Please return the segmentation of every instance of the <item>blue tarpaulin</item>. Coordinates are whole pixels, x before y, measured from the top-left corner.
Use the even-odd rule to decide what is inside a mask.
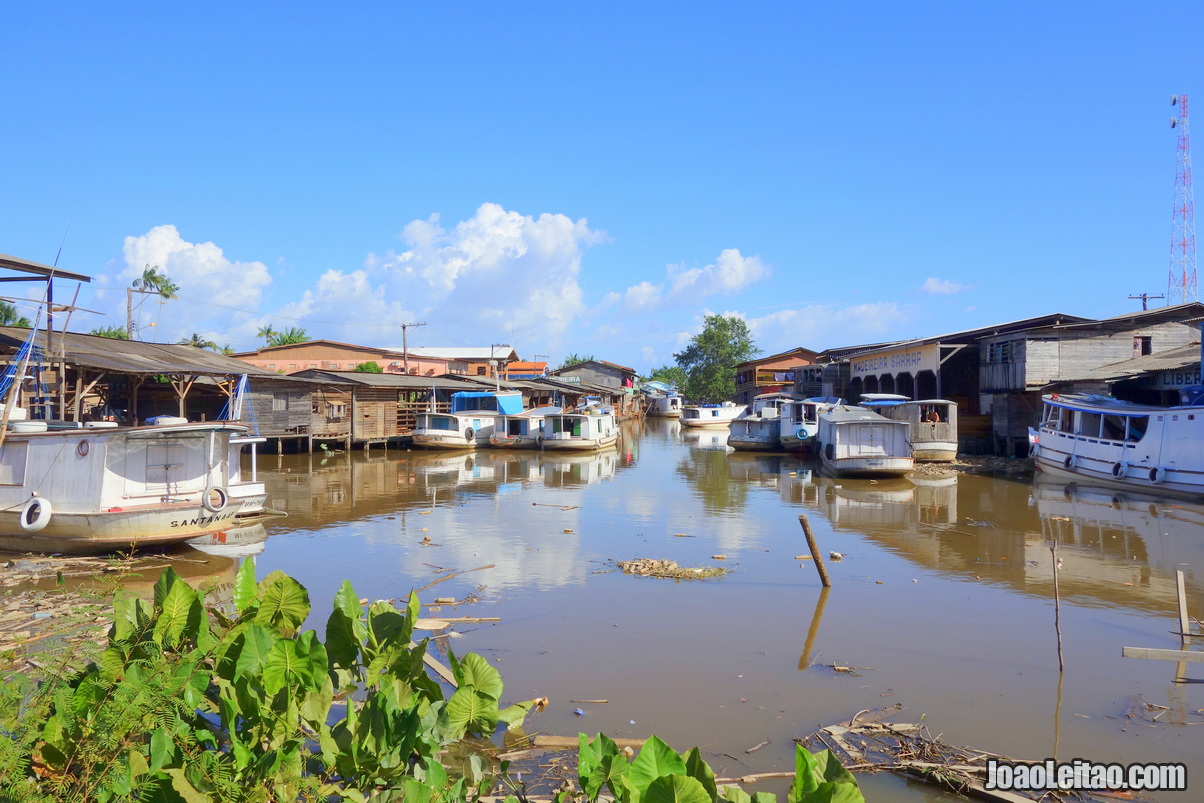
[[[496,411],[503,414],[512,415],[523,412],[521,393],[474,392],[461,391],[452,394],[452,412],[459,412],[473,410]]]

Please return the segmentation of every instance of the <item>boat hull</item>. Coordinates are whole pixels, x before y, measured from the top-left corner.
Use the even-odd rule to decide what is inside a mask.
[[[231,502],[221,511],[213,512],[196,503],[161,504],[100,512],[68,513],[52,513],[46,527],[33,532],[23,530],[20,523],[21,511],[0,513],[0,549],[21,552],[52,552],[68,554],[93,554],[183,543],[198,536],[248,526],[239,516],[247,502],[262,511],[264,498],[248,498],[239,503]]]
[[[760,452],[777,452],[782,450],[781,442],[775,437],[756,437],[729,435],[727,445],[737,451]]]
[[[478,441],[475,437],[470,440],[457,433],[450,433],[444,434],[416,431],[412,436],[412,441],[415,446],[431,449],[450,450],[475,450],[478,446]]]
[[[586,451],[602,449],[615,445],[619,439],[616,432],[609,435],[596,438],[561,438],[549,437],[544,439],[543,446],[544,450],[559,451]]]
[[[917,462],[955,462],[957,454],[957,442],[918,442],[912,441],[913,459]]]
[[[507,449],[538,449],[540,446],[541,436],[522,436],[498,434],[494,434],[490,439],[489,443],[492,448]]]
[[[826,455],[821,457],[824,468],[831,473],[838,476],[855,477],[902,477],[914,468],[914,462],[913,458],[895,457],[858,457],[840,458],[829,460]]]

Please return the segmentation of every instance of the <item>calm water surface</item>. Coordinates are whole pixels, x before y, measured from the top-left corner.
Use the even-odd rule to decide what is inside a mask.
[[[501,617],[498,624],[460,625],[452,649],[483,653],[502,670],[508,701],[548,695],[552,707],[529,720],[528,729],[557,734],[659,735],[680,749],[699,744],[722,775],[793,768],[791,740],[861,711],[897,703],[906,707],[895,721],[923,721],[946,741],[1028,759],[1188,762],[1191,786],[1204,785],[1204,685],[1175,684],[1175,663],[1121,658],[1122,646],[1178,648],[1174,570],[1186,570],[1190,612],[1204,613],[1204,507],[1174,502],[1133,501],[1058,485],[966,475],[873,482],[822,478],[791,456],[731,454],[721,448],[727,431],[684,431],[677,422],[653,420],[630,428],[621,449],[580,457],[492,451],[454,454],[407,451],[261,457],[273,507],[288,510],[289,518],[271,524],[258,561],[260,575],[281,568],[306,584],[322,622],[344,577],[366,598],[397,598],[436,579],[442,570],[496,566],[446,581],[422,596],[477,597],[448,615]],[[714,554],[725,554],[733,574],[721,580],[678,582],[622,575],[610,562],[637,557],[670,558],[684,565],[715,565]],[[841,551],[844,561],[828,564],[834,587],[824,593],[812,564],[795,559],[808,551],[797,518],[806,514],[824,552]],[[935,791],[880,775],[862,780],[870,799],[941,799]],[[1065,675],[1058,675],[1049,538],[1059,540]],[[1124,717],[1134,697],[1171,708],[1154,723]],[[832,671],[832,664],[859,668],[860,677]],[[749,755],[744,750],[767,739],[771,744]],[[1204,677],[1197,663],[1187,675]]]

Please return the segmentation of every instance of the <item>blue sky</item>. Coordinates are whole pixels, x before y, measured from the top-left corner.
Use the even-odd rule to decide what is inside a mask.
[[[765,353],[923,336],[1058,311],[1100,318],[1141,307],[1127,295],[1167,292],[1176,153],[1169,95],[1194,92],[1204,132],[1202,8],[1199,3],[547,3],[213,4],[0,4],[0,252],[53,264],[94,277],[78,304],[108,315],[75,314],[72,329],[125,324],[125,289],[147,263],[163,269],[181,288],[179,301],[142,306],[143,339],[174,342],[195,332],[239,350],[256,348],[258,328],[302,326],[312,337],[399,347],[401,322],[427,322],[409,333],[412,347],[513,342],[523,358],[585,353],[645,370],[671,361],[709,312],[742,315]]]

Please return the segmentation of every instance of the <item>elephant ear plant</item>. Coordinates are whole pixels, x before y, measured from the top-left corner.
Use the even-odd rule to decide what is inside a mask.
[[[536,700],[502,707],[503,683],[497,671],[478,655],[448,656],[457,689],[445,700],[443,687],[428,676],[424,662],[427,642],[411,640],[420,607],[413,593],[402,610],[383,600],[364,608],[349,582],[338,588],[322,642],[314,630],[300,630],[311,614],[308,594],[302,584],[278,571],[257,582],[253,561],[247,559],[236,576],[232,607],[207,606],[205,598],[168,568],[156,583],[152,601],[119,594],[105,650],[82,670],[62,669],[31,692],[13,683],[0,685],[0,801],[182,801],[186,802],[365,801],[420,803],[474,803],[500,783],[511,786],[505,762],[495,767],[465,741],[466,736],[491,737],[500,725],[519,726]],[[717,790],[714,775],[695,749],[680,756],[654,736],[631,763],[605,735],[590,742],[582,735],[578,769],[585,798],[595,802],[604,788],[621,803],[752,803],[752,798],[733,786]],[[862,801],[854,780],[826,751],[814,756],[799,747],[797,774],[788,803]],[[471,755],[454,778],[440,760],[450,745],[463,742]],[[755,803],[766,803],[773,796],[758,792]]]
[[[494,780],[479,758],[469,762],[469,777],[451,781],[436,755],[468,734],[492,735],[499,722],[518,726],[535,702],[499,708],[503,687],[499,674],[476,654],[451,661],[459,686],[449,700],[423,666],[427,641],[411,642],[420,602],[412,594],[403,610],[380,600],[364,609],[349,582],[337,591],[322,643],[313,630],[299,631],[311,612],[308,593],[297,581],[277,571],[256,583],[253,561],[245,561],[235,581],[233,612],[206,606],[204,597],[167,568],[155,587],[153,602],[126,595],[117,600],[107,647],[86,669],[49,681],[19,705],[7,706],[0,728],[0,800],[122,800],[245,801],[350,800],[460,800],[489,791]]]
[[[582,733],[579,737],[578,770],[580,786],[589,802],[596,803],[604,790],[619,803],[776,803],[776,795],[759,792],[752,796],[735,785],[719,787],[712,769],[701,757],[698,747],[679,754],[656,736],[651,737],[631,762],[612,740],[601,734],[591,741]],[[864,798],[854,778],[827,749],[813,755],[801,745],[796,745],[796,774],[788,794],[787,803],[864,803]]]

